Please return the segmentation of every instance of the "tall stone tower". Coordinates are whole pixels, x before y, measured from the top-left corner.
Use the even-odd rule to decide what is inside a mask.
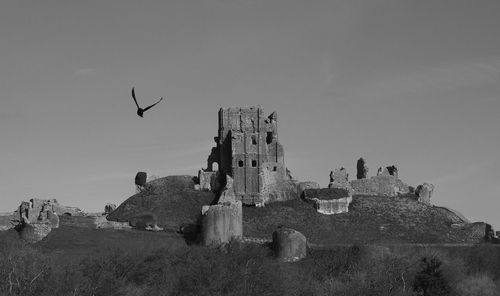
[[[249,206],[263,204],[268,201],[289,199],[294,197],[294,186],[287,174],[284,162],[284,149],[278,141],[277,122],[277,114],[274,112],[268,116],[263,116],[263,110],[259,107],[233,107],[231,108],[220,108],[219,113],[218,136],[214,138],[217,146],[213,148],[208,160],[207,172],[212,171],[213,163],[218,162],[219,176],[229,176],[233,178],[233,187],[236,197]]]

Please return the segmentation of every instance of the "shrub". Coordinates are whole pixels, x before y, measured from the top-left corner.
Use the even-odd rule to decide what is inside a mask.
[[[435,295],[438,296],[449,295],[451,290],[447,280],[442,273],[440,267],[442,263],[439,259],[435,258],[424,257],[421,261],[421,270],[416,274],[413,286],[415,291],[420,295],[427,296]]]

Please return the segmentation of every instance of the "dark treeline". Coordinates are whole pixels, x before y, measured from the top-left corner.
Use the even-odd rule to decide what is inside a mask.
[[[444,249],[411,249],[388,252],[387,248],[356,246],[310,251],[307,258],[297,263],[282,263],[275,260],[267,246],[231,244],[224,249],[217,250],[195,246],[188,246],[172,249],[163,247],[143,249],[135,242],[128,245],[126,241],[121,242],[120,246],[102,247],[97,251],[77,256],[65,251],[49,251],[25,244],[17,240],[1,240],[0,245],[0,295],[104,295],[128,295],[132,296],[147,295],[484,295],[496,295],[500,281],[500,248],[481,244],[475,247]]]

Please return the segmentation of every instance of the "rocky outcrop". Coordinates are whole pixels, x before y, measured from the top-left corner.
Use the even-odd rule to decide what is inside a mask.
[[[363,179],[367,178],[368,171],[368,167],[366,166],[365,161],[363,158],[359,158],[357,162],[357,176],[356,174],[357,179]]]
[[[239,239],[243,236],[242,207],[242,203],[239,201],[232,201],[234,202],[221,203],[214,205],[202,207],[202,245],[216,247],[226,244],[232,239]]]
[[[279,260],[286,262],[294,262],[306,257],[307,253],[307,241],[305,236],[301,233],[293,229],[287,228],[279,228],[272,233],[273,240],[272,244],[275,255]]]
[[[344,213],[348,213],[349,206],[352,201],[352,197],[349,192],[345,189],[341,188],[325,188],[321,189],[305,189],[303,196],[306,201],[314,204],[315,209],[321,214],[330,215]]]
[[[351,195],[352,193],[352,189],[351,185],[348,180],[349,175],[344,167],[330,172],[330,182],[328,186],[328,188],[334,188],[343,189],[347,190]]]
[[[415,190],[415,195],[417,196],[418,200],[418,201],[430,204],[430,202],[434,189],[434,185],[429,183],[425,183],[421,185],[418,185],[416,189]]]

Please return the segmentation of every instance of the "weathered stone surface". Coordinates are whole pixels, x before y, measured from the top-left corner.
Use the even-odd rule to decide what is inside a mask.
[[[17,211],[19,219],[19,223],[24,224],[32,224],[39,223],[50,224],[51,228],[59,228],[59,218],[57,214],[54,210],[54,207],[56,200],[50,200],[32,199],[28,202],[23,201],[19,207]]]
[[[306,257],[307,253],[307,241],[305,236],[301,233],[293,229],[287,228],[279,228],[273,232],[273,249],[276,257],[280,260],[287,262],[294,262]]]
[[[55,213],[50,210],[49,209],[46,213],[46,218],[49,223],[51,226],[51,228],[59,228],[60,222],[59,216]]]
[[[217,171],[206,171],[202,169],[198,171],[199,189],[200,190],[206,190],[211,191],[218,190],[217,185]]]
[[[383,167],[385,168],[380,167],[377,172],[377,176],[393,176],[397,178],[398,178],[398,168],[394,165],[390,165],[392,166]]]
[[[140,186],[144,186],[147,182],[147,173],[145,172],[138,172],[135,177],[135,185]]]
[[[147,227],[155,227],[157,224],[157,218],[155,214],[150,212],[146,212],[133,216],[129,221],[131,227],[141,230],[146,230]]]
[[[304,190],[309,189],[319,189],[320,187],[320,186],[317,182],[311,181],[303,181],[305,182],[301,182],[297,183],[297,191],[299,196],[302,197],[303,197]]]
[[[368,171],[368,167],[366,166],[365,161],[363,158],[359,158],[357,162],[357,179],[363,179],[367,178]]]
[[[322,189],[305,189],[303,195],[305,200],[309,202],[314,204],[315,208],[319,213],[328,215],[344,213],[348,212],[349,205],[352,201],[352,197],[349,192],[345,189],[341,188],[324,188]]]
[[[233,186],[233,179],[228,175],[226,175],[226,184],[223,190],[220,195],[218,202],[219,203],[228,203],[236,201],[236,197]]]
[[[351,185],[348,180],[349,175],[344,167],[330,172],[330,182],[328,186],[328,188],[335,188],[344,189],[348,191],[350,193],[352,193],[352,189]]]
[[[234,202],[225,203],[209,206],[203,206],[202,211],[202,241],[203,245],[216,247],[227,243],[232,239],[237,239],[241,238],[243,234],[242,209],[242,204],[239,200]]]
[[[227,175],[234,179],[233,188],[237,199],[248,205],[263,205],[267,202],[276,201],[282,198],[288,199],[296,196],[295,187],[292,183],[287,183],[291,178],[286,172],[283,147],[278,141],[277,124],[277,116],[275,112],[266,117],[260,107],[236,107],[234,108],[221,108],[219,112],[219,123],[218,136],[214,138],[217,146],[213,148],[208,158],[207,171],[212,171],[212,167],[216,162],[219,166],[219,178],[223,178]]]
[[[350,183],[352,187],[354,195],[362,195],[385,196],[396,196],[402,194],[407,194],[409,191],[409,186],[394,176],[383,174],[366,179],[352,180]]]
[[[111,221],[107,220],[105,215],[100,215],[102,216],[96,216],[90,217],[94,219],[95,228],[98,229],[110,229],[127,230],[132,229],[132,227],[129,222],[121,222]]]
[[[470,232],[470,238],[476,239],[478,241],[488,241],[492,239],[494,231],[491,225],[487,223],[483,222],[473,222],[475,223],[466,224],[464,229]]]
[[[21,239],[29,243],[35,243],[41,240],[48,235],[51,231],[51,227],[49,224],[39,223],[34,223],[30,224],[24,224],[19,232]]]
[[[434,189],[434,185],[429,183],[425,183],[421,185],[418,185],[415,191],[415,195],[418,197],[418,201],[427,203],[431,203],[430,202]]]
[[[107,203],[104,208],[104,213],[105,215],[109,214],[117,208],[116,204],[111,203]]]

